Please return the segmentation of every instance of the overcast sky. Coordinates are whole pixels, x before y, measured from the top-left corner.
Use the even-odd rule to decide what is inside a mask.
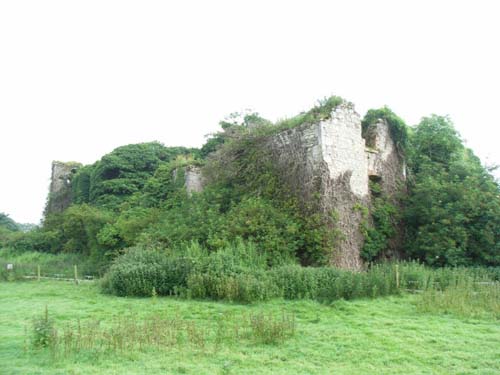
[[[352,101],[362,116],[369,109],[387,105],[410,124],[431,113],[450,115],[468,145],[488,164],[500,163],[499,131],[500,47],[499,1],[311,1],[236,1],[88,1],[39,1],[7,0],[0,2],[0,208],[18,222],[39,222],[47,194],[52,160],[93,162],[119,145],[156,140],[168,145],[202,146],[204,135],[217,130],[219,121],[231,112],[251,108],[272,120],[291,116],[314,105],[317,99],[334,94]]]

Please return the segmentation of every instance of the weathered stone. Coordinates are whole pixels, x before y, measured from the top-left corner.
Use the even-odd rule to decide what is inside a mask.
[[[393,195],[400,190],[402,184],[406,179],[406,166],[403,158],[398,151],[390,132],[389,124],[384,120],[380,120],[375,124],[370,126],[369,132],[370,136],[370,143],[371,147],[366,149],[366,153],[368,165],[368,175],[376,178],[379,182],[384,192],[389,195]]]
[[[187,191],[190,195],[194,192],[198,193],[202,191],[204,183],[202,173],[200,168],[196,166],[190,166],[186,167],[185,172],[185,187]]]
[[[369,178],[374,181],[378,182],[383,192],[395,206],[400,206],[400,194],[406,192],[406,164],[391,135],[390,128],[386,120],[380,119],[377,123],[370,125],[367,130],[368,138],[367,142],[371,147],[366,150],[368,165],[368,170]],[[390,239],[388,247],[382,255],[389,258],[395,258],[399,256],[399,249],[403,241],[402,234],[402,228],[399,228],[394,237]]]
[[[274,158],[288,185],[302,200],[309,200],[315,197],[320,200],[319,205],[324,215],[336,214],[337,218],[336,227],[331,229],[340,233],[336,248],[332,249],[331,263],[342,268],[357,269],[361,268],[360,250],[363,244],[363,237],[359,228],[362,220],[361,213],[355,209],[356,204],[368,205],[369,199],[368,176],[368,165],[365,150],[365,142],[361,135],[361,120],[351,104],[345,103],[336,108],[328,119],[315,124],[308,124],[279,133],[270,139],[269,144],[273,151]]]
[[[49,189],[49,194],[45,211],[45,215],[52,213],[56,213],[64,211],[71,203],[71,180],[73,175],[81,166],[81,164],[73,162],[66,162],[52,161],[51,181]]]

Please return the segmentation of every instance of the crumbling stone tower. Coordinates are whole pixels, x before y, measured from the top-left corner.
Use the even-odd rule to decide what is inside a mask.
[[[49,193],[45,210],[44,216],[51,213],[59,213],[68,208],[71,203],[71,181],[72,177],[81,166],[81,164],[73,162],[68,162],[52,161],[51,180],[49,189]]]
[[[390,132],[388,124],[383,120],[370,127],[371,147],[367,147],[366,142],[362,137],[361,119],[351,103],[343,103],[332,111],[331,115],[328,119],[312,124],[306,124],[277,134],[271,137],[269,144],[273,151],[275,161],[284,173],[287,183],[301,198],[306,200],[319,197],[319,205],[324,215],[335,215],[337,219],[335,229],[340,235],[335,247],[332,251],[330,260],[331,264],[342,268],[360,269],[362,265],[360,254],[364,240],[361,229],[362,221],[366,220],[360,207],[370,207],[370,198],[369,179],[377,180],[386,194],[395,196],[398,190],[400,183],[405,180],[405,167],[403,158],[398,153]]]

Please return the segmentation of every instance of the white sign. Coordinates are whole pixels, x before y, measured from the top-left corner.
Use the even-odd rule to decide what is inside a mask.
[[[11,263],[7,264],[7,270],[13,270],[13,264],[9,264]]]

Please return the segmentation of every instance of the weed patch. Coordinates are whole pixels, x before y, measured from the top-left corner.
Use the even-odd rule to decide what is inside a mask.
[[[124,353],[154,349],[162,350],[172,348],[190,347],[192,349],[203,351],[207,350],[216,351],[222,347],[241,343],[278,345],[293,337],[296,331],[296,325],[295,316],[284,312],[280,315],[269,313],[255,313],[237,315],[226,313],[204,324],[175,315],[168,316],[157,313],[150,316],[143,320],[138,320],[131,317],[121,317],[108,322],[93,320],[85,322],[77,321],[60,327],[56,327],[53,320],[49,317],[47,308],[42,317],[36,318],[33,326],[31,342],[34,349],[48,349],[53,358],[63,357],[74,354],[85,353],[101,354],[108,353]]]

